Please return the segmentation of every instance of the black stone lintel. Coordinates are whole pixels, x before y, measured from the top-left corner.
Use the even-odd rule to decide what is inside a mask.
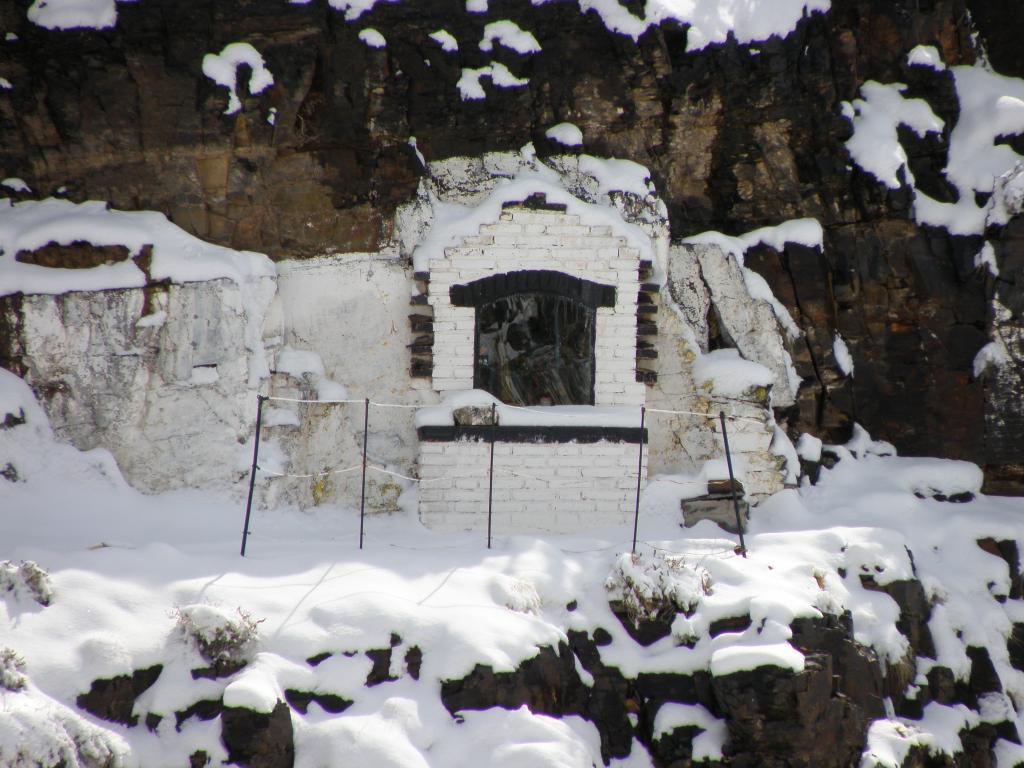
[[[624,443],[648,442],[648,430],[636,427],[584,426],[511,426],[468,425],[464,426],[420,426],[417,431],[419,439],[426,442],[453,442],[461,440],[489,441],[494,430],[495,442],[508,443],[594,443],[602,441]]]
[[[455,285],[450,288],[450,296],[453,306],[477,307],[514,294],[527,293],[543,293],[569,298],[591,308],[604,307],[614,307],[616,292],[615,286],[596,283],[553,270],[522,270],[492,275],[467,284]]]
[[[535,193],[528,196],[524,201],[508,201],[502,204],[502,208],[505,209],[515,207],[520,207],[531,210],[545,210],[565,213],[567,209],[567,205],[563,203],[548,203],[545,193]]]

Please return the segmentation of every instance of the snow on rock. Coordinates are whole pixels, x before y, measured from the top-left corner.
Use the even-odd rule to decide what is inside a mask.
[[[910,51],[907,57],[907,63],[911,66],[924,66],[939,71],[946,69],[946,64],[942,61],[941,54],[935,46],[927,45],[918,45]]]
[[[848,377],[853,375],[854,371],[854,367],[853,360],[845,341],[837,331],[834,336],[833,347],[833,354],[835,358],[837,366],[842,374]]]
[[[197,282],[228,278],[240,283],[277,274],[273,263],[263,254],[234,250],[204,242],[180,229],[160,213],[143,211],[130,212],[111,209],[104,202],[92,201],[76,204],[66,200],[51,198],[45,200],[16,203],[0,199],[0,293],[57,294],[73,291],[90,291],[144,286],[147,276],[132,259],[85,269],[50,268],[16,261],[19,251],[30,251],[51,243],[65,245],[83,241],[97,246],[123,245],[136,257],[147,244],[153,246],[149,276],[153,281],[169,280],[175,283]]]
[[[759,667],[770,666],[800,672],[804,670],[804,655],[787,643],[774,643],[770,644],[749,646],[731,646],[717,650],[712,654],[710,671],[713,676],[722,676],[755,669]]]
[[[828,11],[831,0],[695,0],[683,4],[662,0],[646,3],[643,17],[635,15],[615,0],[580,0],[579,5],[582,12],[595,11],[609,30],[637,40],[650,27],[672,19],[688,27],[687,51],[698,51],[710,45],[724,44],[731,34],[741,45],[766,40],[774,36],[783,37],[793,31],[801,20],[810,13]],[[541,5],[548,0],[532,0],[534,5]]]
[[[979,725],[979,716],[960,703],[949,707],[932,701],[924,709],[924,716],[920,721],[900,720],[877,720],[871,724],[868,733],[868,745],[861,763],[862,768],[877,766],[887,768],[898,768],[903,765],[912,747],[922,747],[931,755],[936,757],[947,756],[952,757],[964,749],[959,733]]]
[[[538,53],[542,50],[540,45],[532,33],[519,27],[515,22],[506,19],[486,24],[479,46],[480,50],[487,52],[492,51],[495,43],[501,45],[522,55],[526,55]]]
[[[483,78],[489,78],[494,86],[506,88],[526,86],[529,82],[528,78],[519,78],[510,71],[507,66],[499,62],[492,62],[482,68],[464,68],[457,84],[462,100],[466,101],[481,100],[486,98],[486,93],[480,81]]]
[[[241,110],[241,102],[237,94],[237,71],[239,66],[243,64],[250,66],[251,74],[247,85],[250,93],[257,94],[269,88],[274,82],[273,74],[266,67],[263,57],[251,44],[243,42],[228,43],[219,54],[208,53],[204,56],[202,64],[203,74],[217,84],[227,88],[229,92],[229,102],[223,114],[231,115]]]
[[[990,341],[977,352],[972,364],[972,372],[974,377],[978,378],[987,370],[991,367],[1000,367],[1010,362],[1010,359],[1006,352],[1003,344],[998,341]]]
[[[707,760],[722,760],[723,750],[728,734],[725,721],[715,717],[703,706],[696,704],[683,704],[672,702],[666,702],[660,706],[654,719],[653,734],[656,740],[680,727],[694,726],[703,730],[693,738],[692,749],[692,759],[697,762]]]
[[[986,222],[991,223],[998,223],[1007,221],[1014,216],[1024,211],[1024,161],[1016,163],[1012,169],[999,176],[996,180],[990,209]]]
[[[976,268],[984,268],[994,277],[999,277],[999,270],[994,249],[990,241],[986,241],[974,258],[974,264]]]
[[[907,156],[899,142],[897,130],[900,125],[905,126],[921,137],[930,132],[941,132],[945,122],[936,116],[927,102],[920,98],[907,99],[902,95],[908,86],[901,83],[883,84],[869,80],[862,85],[859,98],[843,104],[844,114],[853,124],[853,135],[845,144],[855,163],[891,189],[897,189],[905,182],[913,184],[913,178],[907,165]]]
[[[563,145],[571,147],[582,146],[583,142],[583,136],[582,132],[576,125],[567,122],[563,122],[549,128],[545,132],[546,137]]]
[[[374,7],[379,2],[397,2],[397,0],[328,0],[328,5],[333,9],[344,13],[344,17],[346,21],[354,21]],[[290,0],[292,3],[296,0]],[[310,0],[304,0],[304,3]]]
[[[358,38],[370,48],[379,49],[386,47],[386,41],[383,35],[377,30],[373,28],[365,28],[358,33]]]
[[[854,163],[894,190],[907,183],[914,193],[914,216],[919,223],[944,228],[956,235],[982,234],[987,225],[1004,225],[1012,214],[1012,206],[1006,207],[1000,188],[1024,160],[1010,145],[1000,141],[1000,137],[1024,133],[1024,79],[1003,76],[979,65],[951,67],[960,108],[958,119],[950,132],[948,158],[943,174],[957,190],[958,198],[955,202],[941,202],[916,189],[905,151],[899,142],[897,128],[902,124],[922,137],[929,132],[941,132],[945,125],[922,99],[907,99],[902,94],[907,87],[900,83],[886,84],[869,81],[861,87],[861,97],[843,106],[844,115],[852,122],[854,133],[846,144]],[[915,63],[923,63],[931,54],[916,48],[911,53]]]
[[[438,43],[445,52],[450,53],[454,53],[460,50],[456,39],[451,33],[444,29],[440,29],[427,36],[431,39]]]
[[[72,29],[81,28],[104,29],[114,27],[117,19],[116,0],[35,0],[28,9],[27,14],[28,21],[49,29]]]
[[[9,177],[0,181],[0,185],[18,193],[31,193],[31,189],[27,183],[20,178],[14,177]]]
[[[807,433],[802,433],[799,438],[796,446],[796,450],[799,458],[816,463],[821,461],[823,443],[821,439]]]
[[[694,378],[698,385],[715,395],[726,397],[749,397],[751,390],[769,387],[773,382],[774,378],[771,371],[761,364],[741,358],[739,351],[735,349],[718,349],[698,357],[693,366]]]

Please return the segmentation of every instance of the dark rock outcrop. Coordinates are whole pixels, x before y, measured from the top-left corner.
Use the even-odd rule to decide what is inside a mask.
[[[161,664],[138,670],[131,674],[93,681],[89,691],[78,696],[76,702],[78,707],[102,719],[134,727],[138,722],[138,715],[133,714],[135,700],[155,683],[163,668]]]
[[[246,709],[225,707],[221,715],[222,741],[228,752],[228,761],[247,768],[291,768],[295,757],[294,737],[289,706],[283,702],[279,702],[270,713],[261,713]]]

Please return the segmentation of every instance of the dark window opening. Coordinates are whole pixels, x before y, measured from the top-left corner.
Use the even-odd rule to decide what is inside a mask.
[[[594,404],[594,342],[596,309],[584,302],[549,293],[523,291],[478,304],[476,308],[476,356],[474,378],[476,387],[490,392],[502,402],[513,405],[535,405]]]

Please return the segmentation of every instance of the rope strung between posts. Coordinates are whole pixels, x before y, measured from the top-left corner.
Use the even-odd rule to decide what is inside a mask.
[[[266,474],[277,477],[285,477],[305,479],[323,477],[336,474],[342,474],[354,471],[360,469],[361,465],[354,465],[354,466],[342,469],[330,470],[326,470],[322,472],[305,474],[283,473],[257,466],[257,470]]]
[[[354,400],[350,399],[334,400],[309,399],[291,398],[275,396],[266,396],[263,400],[273,402],[284,402],[310,404],[363,404],[365,400]]]
[[[714,420],[720,417],[718,415],[684,410],[674,410],[668,409],[646,408],[648,413],[691,415]],[[750,417],[731,414],[726,414],[726,418],[738,421],[745,421],[761,425],[766,424],[764,420],[757,419]]]
[[[266,402],[280,402],[319,405],[341,405],[366,404],[364,399],[309,399],[274,396],[264,396]],[[556,411],[546,412],[539,412],[537,408],[546,406],[520,406],[508,404],[499,404],[497,408],[535,413],[542,413],[547,418],[583,419],[593,422],[593,414],[583,413],[569,413]],[[739,403],[754,405],[764,408],[765,404],[759,401],[717,396],[708,397],[691,395],[675,396],[684,399],[700,399],[712,402]],[[414,410],[433,408],[443,408],[445,404],[408,404],[381,402],[370,400],[370,405],[378,407]],[[647,412],[687,415],[710,418],[717,418],[712,414],[683,410],[647,408]],[[750,417],[728,414],[726,418],[764,423]],[[633,406],[605,406],[609,408],[628,408]]]

